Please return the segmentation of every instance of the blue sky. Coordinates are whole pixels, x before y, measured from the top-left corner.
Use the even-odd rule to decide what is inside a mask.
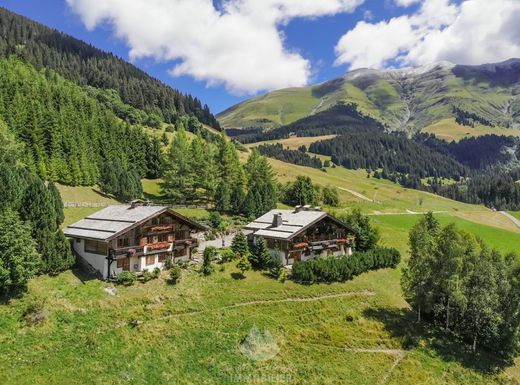
[[[198,97],[216,113],[242,100],[272,89],[316,83],[340,76],[349,68],[418,65],[440,60],[472,64],[488,61],[498,61],[520,55],[518,23],[508,22],[510,17],[520,16],[520,9],[518,0],[497,0],[493,2],[482,0],[300,0],[299,4],[291,0],[226,0],[230,17],[221,17],[222,3],[216,4],[216,9],[206,0],[191,0],[186,9],[179,8],[168,0],[105,0],[101,1],[79,0],[0,0],[1,6],[65,32],[132,62],[155,77],[174,87]],[[495,31],[510,32],[510,38],[497,51]],[[214,25],[215,36],[200,37],[201,28],[206,23]],[[493,3],[496,17],[483,17],[477,20],[475,15],[486,12],[487,3]],[[475,33],[481,35],[479,41],[470,40]],[[446,40],[453,44],[447,48]],[[468,32],[469,21],[473,27]]]

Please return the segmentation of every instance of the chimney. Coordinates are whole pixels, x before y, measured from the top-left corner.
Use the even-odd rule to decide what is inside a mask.
[[[277,227],[282,226],[283,222],[282,217],[282,213],[275,213],[273,219],[272,227]]]
[[[301,211],[302,210],[302,206],[301,205],[297,205],[296,207],[295,205],[295,211],[296,213]]]
[[[142,205],[143,202],[141,200],[137,199],[130,201],[130,208],[133,209],[137,207]]]
[[[308,211],[311,210],[311,206],[310,205],[306,205],[304,206],[303,207],[304,211]]]

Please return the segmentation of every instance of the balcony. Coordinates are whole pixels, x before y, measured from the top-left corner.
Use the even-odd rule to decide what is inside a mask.
[[[144,247],[142,246],[131,246],[127,247],[123,247],[114,249],[115,254],[116,256],[125,255],[130,256],[134,255],[143,254],[144,252]]]
[[[320,250],[339,248],[344,245],[349,246],[351,243],[351,239],[330,239],[328,240],[310,241],[306,241],[298,242],[291,244],[289,248],[291,252],[295,252],[307,250],[312,251],[322,251]]]

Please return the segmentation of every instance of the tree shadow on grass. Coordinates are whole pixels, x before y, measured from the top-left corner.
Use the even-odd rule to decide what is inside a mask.
[[[454,361],[458,362],[464,367],[472,369],[481,373],[490,374],[495,373],[511,365],[510,361],[501,358],[490,352],[483,349],[478,349],[475,353],[471,350],[471,346],[454,335],[450,333],[446,334],[438,327],[432,324],[427,321],[417,322],[415,313],[407,309],[397,309],[369,308],[362,313],[366,318],[378,321],[384,324],[385,328],[390,334],[393,337],[401,340],[403,350],[409,350],[422,345],[431,350],[441,357],[446,362]]]
[[[230,274],[233,279],[237,280],[241,280],[245,279],[245,277],[242,273],[238,272],[233,272]]]

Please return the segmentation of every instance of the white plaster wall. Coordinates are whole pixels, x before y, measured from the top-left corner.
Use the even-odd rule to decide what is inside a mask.
[[[84,251],[84,240],[80,238],[79,243],[75,238],[73,241],[73,247],[76,252],[88,262],[91,266],[97,270],[102,274],[103,278],[107,278],[107,263],[106,256],[97,254],[88,253]],[[116,263],[114,261],[113,265]]]

